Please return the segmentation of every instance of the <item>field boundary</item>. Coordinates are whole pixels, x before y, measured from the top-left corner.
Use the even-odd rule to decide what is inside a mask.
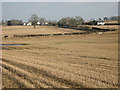
[[[35,34],[23,35],[13,35],[13,37],[30,37],[43,36],[54,36],[67,35],[78,35],[85,34],[89,34],[91,32],[73,32],[71,33],[62,33],[50,34]],[[5,37],[4,36],[4,38],[5,38]]]

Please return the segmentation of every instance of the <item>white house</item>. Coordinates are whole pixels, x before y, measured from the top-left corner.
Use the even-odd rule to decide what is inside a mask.
[[[26,26],[31,26],[32,24],[32,22],[29,22],[25,23],[24,21],[23,25],[25,26],[28,25]],[[40,24],[43,25],[48,25],[48,22],[42,23],[38,22],[35,24],[40,25]]]
[[[28,21],[27,26],[31,26],[32,24],[33,23],[29,22]]]
[[[40,22],[37,22],[37,25],[40,25]]]
[[[97,22],[97,25],[104,25],[105,23],[101,21]]]
[[[23,23],[24,27],[26,24],[27,23]]]
[[[23,24],[24,26],[28,25],[26,26],[31,26],[33,24],[30,22],[27,23],[25,22]]]
[[[45,25],[48,25],[48,22],[45,22]]]

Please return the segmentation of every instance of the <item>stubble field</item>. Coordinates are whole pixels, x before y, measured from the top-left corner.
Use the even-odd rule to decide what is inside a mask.
[[[33,37],[29,37],[17,38],[13,37],[7,38],[3,38],[2,44],[14,44],[19,43],[24,44],[26,45],[16,46],[3,46],[2,53],[2,84],[3,88],[36,88],[117,88],[118,86],[118,36],[116,32],[114,33],[105,33],[101,35],[96,34],[80,35],[69,35],[53,36]],[[48,32],[52,30],[48,28],[50,27],[45,27],[48,31]],[[9,30],[3,30],[4,34],[9,32],[7,31]],[[55,28],[53,26],[53,29],[54,29],[52,33],[54,33]],[[64,29],[60,29],[60,30],[64,32]],[[13,32],[11,29],[11,33],[14,33],[14,29]],[[41,32],[41,29],[37,30]],[[17,34],[19,34],[18,31]]]
[[[51,34],[64,33],[77,32],[81,32],[81,31],[70,29],[65,29],[52,26],[36,26],[35,30],[33,27],[34,26],[3,26],[2,29],[2,37],[6,36],[13,37],[13,35],[29,35],[34,34],[32,35],[39,34]]]

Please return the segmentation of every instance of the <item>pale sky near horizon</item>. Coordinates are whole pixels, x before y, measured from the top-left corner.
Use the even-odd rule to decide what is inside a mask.
[[[92,18],[96,19],[105,17],[105,16],[109,17],[113,16],[117,16],[118,14],[118,3],[116,2],[2,2],[2,19],[4,20],[17,19],[25,21],[28,21],[31,15],[33,14],[37,14],[38,16],[38,17],[42,18],[42,17],[47,19],[48,20],[59,20],[64,17],[71,17],[80,16],[82,17],[86,20],[90,20]]]
[[[119,2],[120,0],[1,0],[1,2]]]

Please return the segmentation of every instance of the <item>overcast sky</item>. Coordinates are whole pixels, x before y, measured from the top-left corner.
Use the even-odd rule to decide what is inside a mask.
[[[31,15],[33,14],[37,14],[39,18],[40,17],[43,17],[47,19],[48,20],[59,20],[64,17],[71,17],[80,16],[84,18],[86,20],[90,20],[92,18],[96,19],[105,17],[105,16],[109,17],[113,16],[117,16],[118,14],[118,3],[116,2],[43,2],[45,3],[41,2],[3,2],[2,5],[2,16],[3,20],[17,19],[25,21],[28,21]]]

